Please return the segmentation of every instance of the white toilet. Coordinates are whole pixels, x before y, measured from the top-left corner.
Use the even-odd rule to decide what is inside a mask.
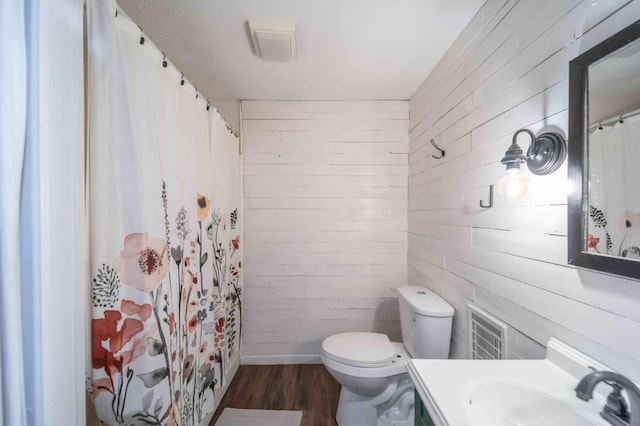
[[[328,337],[323,341],[321,358],[328,371],[342,385],[336,417],[339,426],[408,426],[414,424],[414,397],[413,386],[404,366],[410,358],[448,359],[453,314],[454,310],[449,304],[437,295],[424,287],[408,286],[398,288],[401,326],[403,343],[390,342],[386,335],[377,333],[361,332],[342,333]]]

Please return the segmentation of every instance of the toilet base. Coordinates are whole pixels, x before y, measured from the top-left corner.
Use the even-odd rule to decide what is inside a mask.
[[[409,426],[414,424],[414,387],[408,375],[402,374],[391,378],[388,386],[381,394],[374,396],[366,396],[355,394],[345,387],[341,388],[340,397],[336,416],[336,420],[339,426]]]

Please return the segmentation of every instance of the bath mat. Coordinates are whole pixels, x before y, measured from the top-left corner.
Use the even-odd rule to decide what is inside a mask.
[[[302,411],[271,410],[243,409],[225,408],[222,414],[215,424],[215,426],[253,426],[257,425],[264,426],[300,426],[302,415]]]

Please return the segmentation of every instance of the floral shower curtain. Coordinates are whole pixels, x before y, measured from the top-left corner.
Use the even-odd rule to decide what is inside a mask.
[[[98,417],[106,424],[206,425],[215,408],[214,389],[223,386],[228,365],[239,350],[241,302],[240,160],[237,137],[231,133],[220,116],[172,66],[163,66],[164,56],[117,7],[114,0],[90,0],[88,6],[89,65],[88,124],[89,213],[91,226],[92,316],[91,359],[92,393]]]
[[[638,162],[640,155],[640,116],[625,119],[623,123],[617,123],[613,126],[595,130],[589,137],[589,222],[588,226],[589,238],[589,251],[603,254],[640,260],[640,192],[637,188],[640,177],[640,168]]]

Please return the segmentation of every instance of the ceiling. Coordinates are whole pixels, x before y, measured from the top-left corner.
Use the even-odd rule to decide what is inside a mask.
[[[248,99],[291,100],[369,100],[374,99],[407,100],[412,95],[485,1],[483,0],[198,0],[118,0],[119,5],[203,94],[211,100]],[[289,18],[297,22],[298,42],[298,58],[291,62],[266,62],[253,54],[246,22],[248,18]]]

